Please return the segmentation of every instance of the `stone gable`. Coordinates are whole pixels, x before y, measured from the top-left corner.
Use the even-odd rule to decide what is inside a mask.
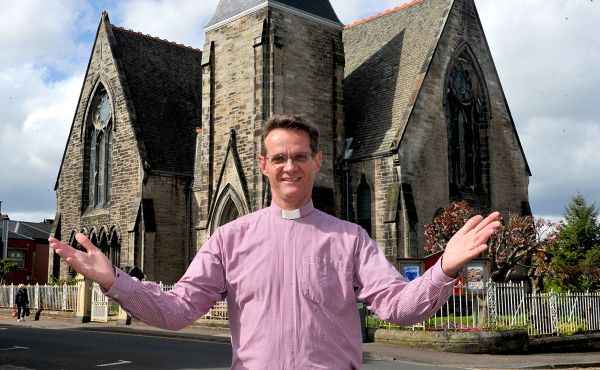
[[[194,128],[200,125],[200,52],[111,26],[107,16],[103,16],[99,29],[65,151],[56,186],[57,196],[57,220],[54,235],[72,243],[75,232],[83,232],[99,241],[104,236],[119,249],[121,266],[138,266],[148,271],[147,278],[173,282],[179,278],[188,261],[184,257],[190,254],[188,191],[192,179],[195,138]],[[84,180],[89,172],[89,162],[84,159],[90,154],[85,148],[94,97],[100,87],[107,91],[111,104],[112,129],[110,177],[110,200],[104,206],[89,207],[85,202],[87,191]],[[141,216],[143,199],[150,199],[155,205],[152,222],[159,227],[148,233]],[[57,270],[53,265],[59,261],[50,256],[50,272],[59,270],[63,276],[67,269],[63,262]],[[160,261],[166,262],[159,269],[154,266]],[[185,83],[176,83],[184,77]]]

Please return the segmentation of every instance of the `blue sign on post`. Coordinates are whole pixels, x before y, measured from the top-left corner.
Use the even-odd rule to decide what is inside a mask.
[[[409,281],[411,281],[417,278],[420,274],[420,270],[419,265],[404,265],[402,275]]]

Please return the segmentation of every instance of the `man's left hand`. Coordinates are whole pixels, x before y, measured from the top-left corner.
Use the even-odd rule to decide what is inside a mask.
[[[484,219],[481,215],[475,216],[468,220],[464,226],[451,238],[447,245],[442,257],[442,269],[447,276],[451,277],[455,277],[467,262],[478,256],[488,248],[486,243],[489,238],[501,224],[499,220],[500,212],[494,212]]]

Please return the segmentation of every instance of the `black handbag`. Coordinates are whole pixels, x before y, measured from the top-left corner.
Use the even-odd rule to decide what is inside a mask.
[[[25,309],[25,315],[28,316],[30,315],[30,310],[29,306],[26,306]]]

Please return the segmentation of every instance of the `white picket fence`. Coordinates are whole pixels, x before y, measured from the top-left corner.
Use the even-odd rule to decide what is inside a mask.
[[[228,320],[227,304],[225,299],[221,301],[217,301],[213,306],[201,319],[208,320]],[[175,285],[165,285],[161,282],[158,282],[164,292],[172,289]]]
[[[75,311],[77,306],[77,285],[36,285],[26,286],[30,303],[29,306],[32,309],[41,310],[66,311]],[[0,307],[14,307],[14,301],[18,286],[14,285],[2,285],[0,288]]]
[[[474,288],[465,285],[457,285],[452,296],[431,318],[417,325],[412,326],[411,329],[436,330],[461,330],[465,331],[491,329],[526,328],[530,335],[563,335],[578,332],[600,331],[600,292],[572,293],[556,293],[528,294],[523,284],[501,284],[489,282]],[[75,311],[77,306],[77,285],[33,285],[27,286],[31,308],[56,311]],[[0,307],[9,308],[14,306],[14,299],[19,286],[3,284],[0,288]],[[202,319],[215,320],[228,320],[226,300],[216,303]],[[382,322],[381,326],[389,328],[399,328],[395,324]],[[172,289],[174,285],[166,285],[159,283],[164,291]]]
[[[495,283],[491,281],[474,289],[460,283],[454,288],[454,293],[444,305],[429,319],[409,328],[427,330],[449,330],[472,331],[487,329],[501,329],[520,328],[527,329],[529,334],[534,336],[543,335],[563,335],[581,332],[600,331],[600,292],[572,293],[558,293],[554,292],[537,294],[526,292],[526,288],[523,284],[505,283]],[[386,328],[400,328],[392,323],[384,322],[379,325]]]

